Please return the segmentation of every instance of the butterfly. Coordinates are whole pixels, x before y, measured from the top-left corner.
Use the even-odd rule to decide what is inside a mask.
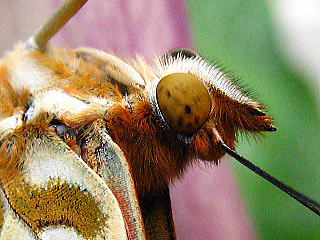
[[[275,130],[270,117],[266,115],[264,107],[250,97],[243,94],[239,88],[230,81],[229,77],[191,49],[175,49],[156,59],[154,65],[149,65],[141,58],[125,61],[111,54],[90,48],[70,49],[57,49],[46,44],[49,40],[86,1],[71,1],[64,2],[55,14],[27,43],[21,45],[4,57],[1,66],[1,108],[0,135],[2,222],[1,237],[5,239],[17,238],[30,239],[175,239],[167,184],[180,176],[194,158],[217,163],[226,152],[243,162],[255,171],[266,177],[266,173],[251,164],[234,152],[237,131],[256,133]],[[267,176],[281,186],[279,182]]]

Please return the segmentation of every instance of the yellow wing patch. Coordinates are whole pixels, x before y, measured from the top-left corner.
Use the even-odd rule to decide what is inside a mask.
[[[9,197],[9,203],[27,224],[37,231],[40,231],[44,228],[51,226],[55,226],[62,225],[75,228],[84,238],[89,239],[95,238],[99,233],[108,218],[107,214],[102,212],[99,208],[99,204],[93,196],[89,192],[82,190],[74,184],[70,184],[53,179],[42,186],[32,186],[26,183],[24,183],[22,179],[16,178],[4,187]]]

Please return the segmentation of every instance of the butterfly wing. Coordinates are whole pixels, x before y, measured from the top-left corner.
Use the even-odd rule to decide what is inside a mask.
[[[112,239],[127,239],[125,225],[118,202],[107,184],[90,168],[67,146],[57,137],[44,130],[42,133],[29,132],[30,139],[26,139],[25,151],[21,153],[23,165],[20,174],[2,186],[3,192],[2,197],[4,205],[3,223],[1,234],[2,239],[48,239],[102,239],[106,237]],[[21,235],[21,231],[25,236]]]

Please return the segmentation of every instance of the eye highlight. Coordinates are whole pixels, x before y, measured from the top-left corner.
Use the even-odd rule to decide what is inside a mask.
[[[186,135],[190,135],[200,128],[203,123],[208,119],[212,108],[211,98],[207,89],[204,85],[201,80],[191,73],[183,73],[172,73],[162,78],[158,83],[156,90],[156,94],[157,102],[164,119],[169,126],[180,134]]]

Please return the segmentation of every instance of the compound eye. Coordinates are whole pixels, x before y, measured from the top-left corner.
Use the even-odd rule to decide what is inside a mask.
[[[202,126],[202,125],[209,117],[212,105],[211,98],[207,89],[201,80],[191,73],[172,73],[162,78],[159,82],[156,89],[157,101],[159,107],[163,117],[167,124],[174,130],[183,135],[191,135]]]

